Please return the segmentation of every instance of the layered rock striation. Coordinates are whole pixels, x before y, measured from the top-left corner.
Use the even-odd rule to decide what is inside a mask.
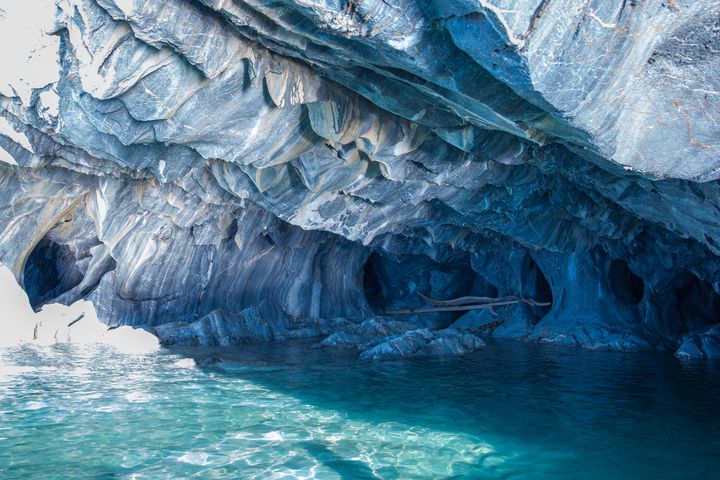
[[[427,343],[446,336],[445,328],[488,335],[621,350],[677,349],[684,340],[688,353],[720,318],[720,1],[409,0],[169,0],[34,0],[0,5],[4,72],[0,76],[0,258],[27,290],[33,305],[91,299],[104,323],[163,329],[168,338],[211,338],[222,345],[225,330],[243,340],[256,331],[263,339],[341,318],[355,324],[389,311],[425,305],[418,293],[442,300],[466,295],[530,297],[552,306],[511,305],[491,310],[406,314],[393,318],[413,325]]]

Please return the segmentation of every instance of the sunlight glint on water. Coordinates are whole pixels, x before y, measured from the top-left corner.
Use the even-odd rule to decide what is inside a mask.
[[[322,479],[403,478],[577,478],[578,471],[600,478],[600,469],[628,474],[624,478],[643,478],[641,459],[613,438],[628,427],[607,422],[605,405],[589,408],[598,398],[589,397],[600,384],[574,390],[556,379],[562,376],[564,353],[538,352],[539,367],[533,371],[525,353],[515,347],[490,347],[492,353],[459,360],[370,363],[355,361],[351,355],[336,355],[300,346],[249,347],[243,352],[205,352],[224,356],[221,364],[205,368],[181,368],[176,363],[180,355],[167,353],[146,357],[120,356],[107,349],[36,348],[26,347],[0,353],[0,478],[124,478],[147,479],[176,478],[318,478]],[[644,415],[632,403],[616,413],[632,423]],[[645,460],[667,455],[648,443]],[[692,418],[664,418],[666,427]],[[555,359],[555,368],[543,371],[542,362]],[[626,402],[626,393],[619,392],[617,401]],[[678,452],[691,445],[675,444]],[[593,356],[587,366],[604,358]],[[657,402],[656,391],[647,396]]]

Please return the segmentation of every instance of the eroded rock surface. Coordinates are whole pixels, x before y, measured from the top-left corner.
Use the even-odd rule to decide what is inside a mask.
[[[716,360],[720,359],[720,326],[715,325],[688,334],[684,337],[679,348],[675,353],[678,358],[690,360],[694,360],[707,359]]]
[[[436,336],[447,326],[485,335],[621,350],[677,349],[684,335],[715,325],[720,319],[720,43],[720,2],[714,0],[657,2],[541,0],[286,0],[275,2],[248,0],[34,0],[0,5],[3,65],[0,84],[0,260],[26,289],[33,306],[91,300],[105,324],[155,327],[199,344],[241,343],[245,337],[327,336],[385,312],[423,306],[420,293],[440,300],[465,295],[532,297],[552,307],[508,306],[489,311],[425,313],[392,317]],[[263,303],[270,313],[252,316]]]

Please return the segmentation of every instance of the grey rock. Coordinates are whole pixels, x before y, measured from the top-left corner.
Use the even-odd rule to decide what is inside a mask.
[[[323,340],[317,345],[320,347],[331,347],[352,348],[356,348],[365,342],[359,335],[352,335],[345,331],[340,331],[332,334]]]
[[[675,354],[678,358],[689,360],[702,359],[715,360],[720,359],[720,326],[716,325],[696,331],[691,332],[683,337],[681,344]]]
[[[428,329],[416,329],[389,338],[385,341],[361,353],[360,358],[376,360],[418,356],[454,356],[472,352],[485,346],[484,342],[479,338],[471,334],[452,329],[447,329],[436,331],[432,331]]]
[[[465,313],[449,327],[461,330],[474,330],[478,331],[485,330],[490,331],[503,322],[503,320],[498,320],[498,315],[493,315],[488,309],[484,309],[480,310],[473,310]]]
[[[267,308],[259,307],[248,308],[236,313],[232,313],[219,309],[213,311],[199,320],[189,323],[172,322],[155,327],[153,331],[164,346],[230,346],[251,343],[272,341],[276,334],[286,328],[281,318],[276,313],[272,316],[268,315]]]
[[[416,329],[416,326],[410,323],[397,321],[386,318],[370,318],[358,324],[335,325],[336,331],[317,344],[317,347],[333,347],[350,348],[359,350],[363,350],[371,347],[383,342],[388,338],[404,333],[410,330]]]

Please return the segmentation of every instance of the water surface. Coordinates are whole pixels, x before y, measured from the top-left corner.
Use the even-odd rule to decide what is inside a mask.
[[[168,352],[146,357],[123,356],[103,348],[56,347],[43,349],[31,347],[0,351],[0,479],[176,479],[180,478],[455,479],[465,478],[560,479],[720,479],[720,370],[704,364],[683,364],[667,354],[619,354],[521,344],[494,344],[472,356],[447,360],[418,359],[394,362],[360,362],[354,355],[310,348],[305,342],[227,350]],[[175,363],[188,354],[202,359],[221,358],[220,364],[193,369],[183,368]]]

